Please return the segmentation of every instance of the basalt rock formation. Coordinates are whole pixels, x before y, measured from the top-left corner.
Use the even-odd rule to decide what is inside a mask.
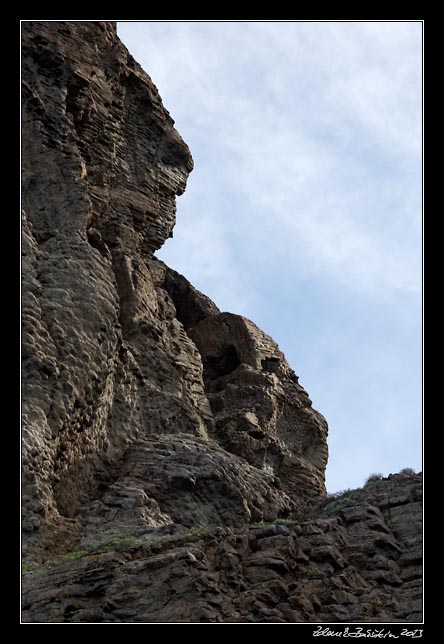
[[[351,508],[324,515],[327,424],[310,400],[276,343],[246,318],[220,311],[214,303],[153,255],[172,234],[176,213],[176,196],[182,194],[194,162],[152,82],[118,39],[114,22],[22,22],[23,140],[23,299],[23,495],[24,621],[103,621],[296,621],[330,619],[416,618],[418,614],[419,483],[416,476],[381,482],[373,498],[366,489]],[[288,519],[292,526],[253,524]]]
[[[173,534],[157,532],[127,541],[110,542],[71,561],[66,558],[51,562],[24,575],[23,620],[31,622],[190,622],[231,623],[254,622],[277,623],[308,622],[420,622],[422,618],[421,520],[422,510],[422,476],[400,475],[369,484],[342,497],[326,499],[303,520],[274,525],[254,525],[195,530]]]

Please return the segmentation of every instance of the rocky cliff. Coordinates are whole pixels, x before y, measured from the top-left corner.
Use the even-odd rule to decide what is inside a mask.
[[[353,490],[338,498],[327,498],[302,520],[213,528],[197,528],[172,534],[160,530],[107,542],[94,549],[76,552],[53,560],[26,573],[23,586],[23,620],[31,622],[206,622],[212,623],[377,622],[422,622],[422,546],[421,542],[422,476],[392,475],[389,479],[372,482],[360,490]]]
[[[325,504],[324,472],[327,460],[327,427],[274,341],[247,319],[220,310],[180,275],[153,256],[173,231],[177,196],[183,193],[193,161],[154,85],[119,40],[113,22],[23,22],[22,26],[23,252],[23,493],[24,621],[269,621],[340,620],[346,612],[353,620],[418,617],[418,496],[421,486],[416,476],[383,483],[373,498],[366,489],[359,500],[333,514]]]

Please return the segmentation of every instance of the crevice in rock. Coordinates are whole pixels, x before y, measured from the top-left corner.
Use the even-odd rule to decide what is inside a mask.
[[[235,347],[232,345],[227,345],[221,355],[212,355],[206,356],[203,360],[203,373],[204,381],[208,380],[212,381],[227,375],[231,373],[240,366],[241,362]]]
[[[166,267],[163,287],[166,291],[172,300],[176,309],[176,317],[183,325],[187,331],[205,319],[219,314],[220,312],[216,305],[206,296],[193,287],[188,280],[172,269]]]
[[[273,357],[269,357],[261,360],[261,365],[263,370],[269,372],[275,373],[278,371],[280,359],[278,358]]]

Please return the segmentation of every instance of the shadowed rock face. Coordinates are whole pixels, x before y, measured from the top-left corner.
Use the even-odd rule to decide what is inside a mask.
[[[233,314],[225,313],[206,318],[188,331],[202,356],[205,387],[214,418],[213,434],[225,449],[240,456],[253,465],[278,476],[282,487],[294,500],[314,498],[325,492],[324,481],[324,472],[327,460],[327,425],[322,416],[311,408],[311,401],[274,341],[249,320]]]
[[[422,548],[421,513],[422,477],[396,475],[351,492],[348,497],[330,499],[315,507],[305,519],[290,525],[250,525],[179,532],[157,529],[133,539],[131,544],[102,545],[73,561],[61,560],[25,574],[23,584],[23,619],[27,622],[207,622],[211,623],[372,622],[422,622]]]
[[[184,191],[193,161],[153,83],[117,38],[114,22],[22,22],[23,119],[23,561],[38,564],[74,550],[87,549],[88,558],[43,567],[25,575],[24,621],[256,621],[293,621],[322,614],[338,620],[341,613],[325,608],[322,597],[296,607],[296,577],[320,579],[312,534],[304,522],[325,492],[324,473],[327,460],[327,427],[274,341],[246,318],[223,312],[183,277],[152,256],[172,233],[176,214],[175,197]],[[295,533],[280,525],[262,533],[251,522],[269,521],[289,516],[300,522]],[[349,555],[343,551],[345,516],[328,528],[341,561]],[[197,525],[207,525],[204,545],[190,547],[183,530]],[[308,536],[299,559],[293,555],[302,549],[295,536]],[[366,547],[361,532],[350,547]],[[328,581],[337,568],[322,564]],[[268,613],[270,603],[283,604],[278,613]],[[207,593],[215,592],[221,598],[209,603]],[[366,591],[383,583],[376,576]],[[293,580],[281,583],[282,570]],[[137,546],[124,545],[129,534]],[[234,598],[244,592],[241,604]]]

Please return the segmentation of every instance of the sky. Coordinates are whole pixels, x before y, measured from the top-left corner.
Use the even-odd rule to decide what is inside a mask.
[[[184,195],[178,198],[175,236],[156,254],[214,300],[221,310],[245,315],[275,339],[329,426],[329,460],[325,478],[329,493],[361,486],[372,473],[390,474],[406,467],[422,470],[421,344],[422,154],[422,24],[418,22],[118,22],[118,34],[133,55],[151,77],[196,162]]]

